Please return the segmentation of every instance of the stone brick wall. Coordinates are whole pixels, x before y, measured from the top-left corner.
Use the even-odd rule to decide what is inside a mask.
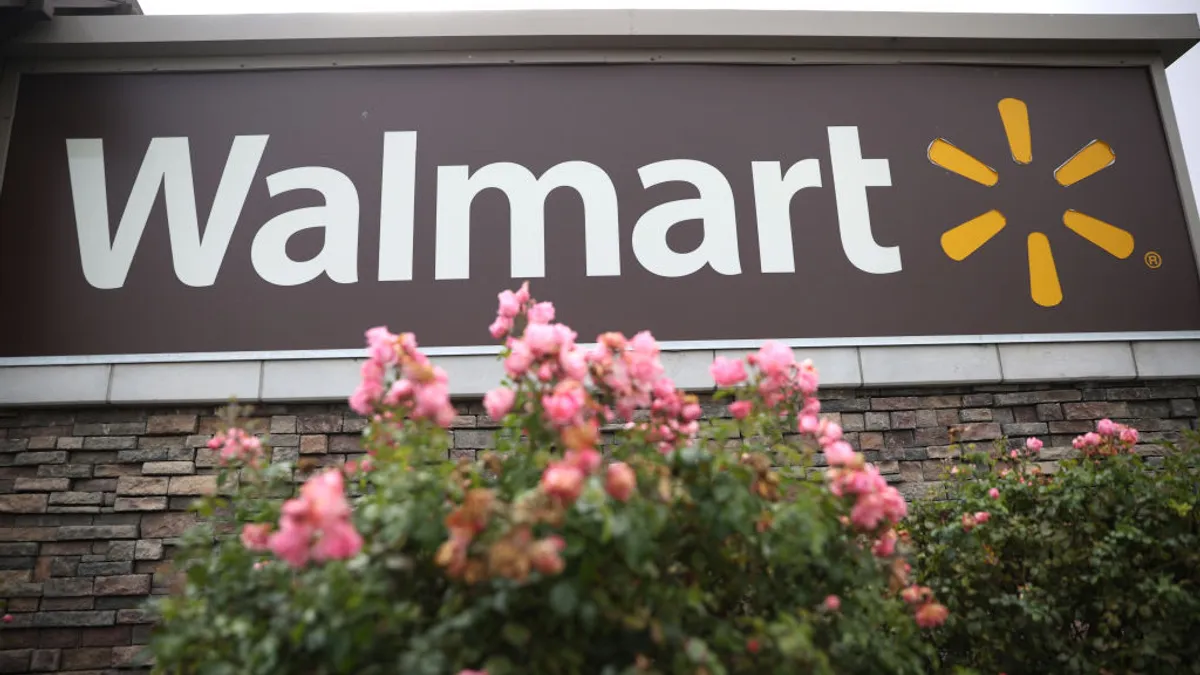
[[[186,509],[195,496],[215,488],[215,456],[204,444],[218,427],[217,407],[0,410],[0,598],[12,620],[0,626],[0,673],[55,672],[88,673],[133,672],[134,659],[149,636],[152,618],[142,609],[147,596],[169,592],[169,560],[174,540],[193,522]],[[865,452],[909,498],[937,496],[944,464],[958,454],[953,441],[988,443],[1007,436],[1014,445],[1035,434],[1047,443],[1042,455],[1048,468],[1071,453],[1070,440],[1106,416],[1138,427],[1145,442],[1175,439],[1181,430],[1196,428],[1198,382],[1174,381],[943,388],[830,390],[822,392],[824,413],[841,423],[851,443]],[[358,434],[365,424],[342,405],[259,405],[244,426],[270,435],[276,461],[309,457],[321,464],[338,464],[359,455]],[[492,444],[492,424],[478,402],[462,402],[454,430],[456,457],[471,457]],[[723,406],[707,403],[708,415],[723,415]]]

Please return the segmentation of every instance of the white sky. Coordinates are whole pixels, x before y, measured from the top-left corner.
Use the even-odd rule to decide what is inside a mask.
[[[210,14],[328,12],[393,12],[528,9],[617,9],[640,8],[667,9],[804,9],[812,10],[1060,13],[1200,13],[1200,0],[420,0],[139,0],[146,14]],[[1200,202],[1200,47],[1196,47],[1168,69],[1168,78],[1195,194]]]

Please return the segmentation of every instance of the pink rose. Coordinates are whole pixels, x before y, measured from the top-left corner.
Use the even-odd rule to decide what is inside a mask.
[[[601,453],[594,449],[587,448],[579,450],[568,450],[564,457],[564,461],[568,464],[577,468],[585,474],[590,474],[596,471],[602,462],[602,458]]]
[[[548,324],[554,321],[555,317],[555,306],[550,302],[542,302],[534,304],[529,310],[527,315],[529,322],[535,324]]]
[[[514,404],[515,398],[515,392],[505,387],[499,387],[488,392],[484,398],[484,404],[488,414],[493,420],[500,420],[508,414]]]
[[[990,512],[981,511],[974,514],[974,521],[978,524],[982,524],[987,522],[990,518]]]
[[[547,495],[556,498],[569,505],[575,503],[582,491],[585,477],[583,472],[578,467],[559,462],[554,462],[544,471],[541,481],[541,487]]]
[[[502,316],[497,316],[493,323],[488,328],[490,335],[494,338],[498,339],[507,335],[513,329],[513,319]]]
[[[734,418],[741,420],[746,418],[752,410],[753,404],[751,401],[745,400],[741,400],[730,404],[729,409]]]
[[[1026,449],[1032,452],[1036,452],[1040,451],[1043,447],[1043,442],[1039,439],[1035,437],[1031,437],[1027,439],[1025,445]]]
[[[653,336],[649,331],[641,331],[634,336],[629,342],[629,346],[635,353],[648,356],[657,356],[659,353],[659,347],[657,342]]]
[[[994,487],[988,490],[988,496],[994,500],[999,499],[1000,493],[997,488]]]
[[[566,545],[564,540],[558,536],[551,536],[533,543],[531,547],[531,554],[530,561],[535,569],[543,575],[556,575],[561,573],[565,567],[565,563],[560,555]]]
[[[828,463],[832,466],[844,466],[853,463],[856,454],[852,447],[844,441],[839,440],[829,444],[824,449],[825,456]]]
[[[820,427],[820,420],[814,415],[801,414],[798,423],[798,430],[800,433],[811,434],[816,434]]]
[[[283,519],[281,528],[270,536],[269,547],[275,556],[285,561],[294,567],[303,567],[309,559],[309,546],[312,535],[312,529],[304,525],[294,522],[290,519]]]
[[[1139,434],[1137,430],[1128,426],[1120,432],[1120,440],[1124,443],[1131,445],[1133,445],[1137,443],[1139,439]]]
[[[825,610],[831,612],[836,612],[840,609],[841,603],[840,598],[836,595],[831,594],[825,598],[822,604]]]
[[[324,528],[317,543],[312,550],[313,559],[320,561],[329,560],[342,560],[351,558],[358,554],[363,545],[363,540],[354,527],[347,522],[339,522]]]
[[[402,378],[394,382],[388,391],[384,399],[384,404],[394,406],[401,402],[406,401],[412,397],[413,393],[413,386],[412,381]]]
[[[546,413],[552,422],[558,425],[567,425],[575,419],[582,406],[582,397],[574,392],[562,391],[549,395],[543,396],[542,403]]]
[[[887,557],[893,555],[898,538],[898,536],[894,530],[889,529],[876,541],[873,547],[873,553],[878,557]]]
[[[504,364],[506,371],[510,377],[517,378],[522,377],[528,370],[532,364],[534,357],[528,345],[522,340],[510,340],[510,354],[505,360]]]
[[[929,602],[924,604],[916,611],[915,618],[917,624],[923,628],[932,628],[941,625],[947,619],[949,612],[945,606],[935,602]]]
[[[582,381],[587,377],[587,363],[584,355],[579,349],[571,348],[573,349],[561,351],[559,360],[562,369],[569,378]]]
[[[252,551],[261,551],[269,549],[269,539],[272,528],[270,524],[245,524],[242,529],[241,538],[244,547]]]
[[[1018,451],[1014,449],[1015,450],[1011,450],[1009,454],[1010,458],[1015,459],[1019,457],[1019,455]]]
[[[552,325],[544,324],[531,324],[526,327],[523,337],[526,343],[535,355],[539,355],[552,352],[559,345],[559,335]]]
[[[840,425],[826,420],[822,420],[818,432],[820,435],[820,444],[825,445],[842,439],[843,431]]]
[[[605,489],[612,498],[622,502],[627,501],[636,489],[636,476],[633,470],[626,464],[619,462],[614,462],[608,466],[607,471]]]
[[[531,300],[531,297],[529,289],[529,282],[527,281],[522,284],[522,286],[516,291],[515,296],[519,304],[523,305]]]
[[[730,360],[723,357],[717,357],[710,367],[710,372],[718,387],[728,387],[737,385],[746,380],[747,377],[742,360],[737,359]]]
[[[392,363],[397,359],[396,346],[396,336],[388,331],[385,327],[380,326],[368,330],[365,335],[368,343],[368,353],[371,360],[384,364]]]
[[[1103,436],[1112,436],[1117,433],[1117,425],[1111,420],[1106,418],[1101,420],[1097,423],[1096,431]]]
[[[795,364],[794,355],[791,348],[776,342],[770,341],[763,344],[757,354],[757,366],[765,373],[776,376],[784,374]]]
[[[505,290],[498,294],[498,313],[499,317],[511,320],[519,314],[522,303],[517,294],[510,290]]]

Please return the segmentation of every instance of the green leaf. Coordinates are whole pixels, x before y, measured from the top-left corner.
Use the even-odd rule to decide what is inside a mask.
[[[578,596],[574,586],[571,582],[567,580],[557,582],[549,593],[549,602],[552,609],[558,614],[565,617],[573,614],[578,604]]]

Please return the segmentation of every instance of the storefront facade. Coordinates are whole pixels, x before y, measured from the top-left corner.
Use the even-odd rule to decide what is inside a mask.
[[[710,392],[712,359],[779,339],[817,364],[825,391],[824,409],[909,497],[933,497],[956,444],[1044,438],[1046,467],[1071,454],[1070,439],[1107,417],[1136,424],[1148,444],[1196,427],[1200,377],[1200,225],[1163,69],[1200,39],[1195,17],[1104,17],[632,11],[305,17],[62,17],[24,31],[5,44],[0,101],[0,298],[11,319],[0,340],[0,592],[12,620],[0,634],[0,672],[84,671],[131,667],[152,623],[141,607],[146,595],[168,591],[171,542],[191,523],[190,499],[215,487],[214,458],[205,445],[228,398],[253,407],[248,426],[269,435],[276,459],[339,463],[355,456],[362,423],[343,403],[357,382],[363,331],[376,324],[413,332],[444,369],[462,406],[453,431],[457,457],[490,447],[493,425],[477,399],[504,375],[488,331],[498,291],[526,282],[587,340],[603,330],[651,330],[664,344],[669,375],[684,388]]]

